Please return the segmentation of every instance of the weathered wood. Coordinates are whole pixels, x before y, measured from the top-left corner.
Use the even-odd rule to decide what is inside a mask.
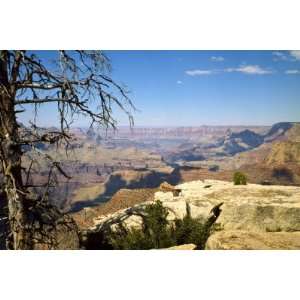
[[[18,126],[14,109],[14,98],[15,92],[14,88],[10,85],[7,71],[8,57],[7,51],[1,51],[0,58],[0,109],[1,113],[0,120],[1,157],[2,171],[4,178],[4,185],[8,203],[8,207],[10,231],[12,232],[13,249],[30,249],[30,238],[26,229],[26,214],[25,199],[26,193],[23,187],[22,176],[21,159],[22,153],[19,141]],[[14,72],[17,72],[17,66],[14,66]]]
[[[95,123],[99,125],[115,127],[115,120],[112,116],[111,105],[115,104],[128,115],[130,124],[134,124],[130,110],[135,108],[127,95],[127,91],[108,76],[103,70],[109,68],[108,60],[101,51],[58,51],[57,63],[60,67],[54,72],[36,56],[25,51],[15,50],[0,50],[0,158],[4,189],[8,203],[8,215],[10,231],[9,248],[16,249],[30,249],[34,248],[35,225],[44,225],[36,222],[41,212],[37,207],[35,201],[43,200],[51,181],[52,166],[65,177],[69,178],[58,162],[54,160],[48,155],[43,156],[52,163],[48,178],[48,183],[42,197],[29,195],[28,182],[30,175],[30,169],[22,168],[22,146],[25,145],[35,150],[38,143],[57,144],[62,141],[68,146],[71,139],[67,132],[72,121],[68,118],[84,113],[91,119],[91,126]],[[19,127],[16,115],[24,111],[23,107],[42,104],[56,103],[60,119],[60,126],[59,131],[39,134],[40,128],[34,123],[22,133]],[[90,99],[98,100],[96,108],[88,106]],[[50,218],[55,224],[55,220],[64,220],[63,215],[56,216],[56,214]],[[54,226],[47,230],[51,237],[57,236],[52,231],[58,230]],[[22,171],[25,171],[25,185],[22,178]],[[75,225],[72,229],[76,231]]]
[[[206,222],[206,226],[209,228],[211,228],[211,227],[217,220],[222,211],[220,208],[224,203],[222,202],[220,203],[219,204],[214,206],[211,210]]]

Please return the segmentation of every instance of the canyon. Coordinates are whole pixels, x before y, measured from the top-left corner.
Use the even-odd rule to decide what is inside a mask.
[[[121,128],[117,131],[77,128],[73,128],[71,132],[73,139],[67,152],[64,144],[47,146],[41,143],[34,151],[25,147],[24,164],[28,166],[33,157],[37,163],[32,168],[32,174],[27,180],[32,186],[31,192],[40,193],[44,191],[49,173],[50,162],[41,157],[48,157],[59,163],[67,177],[59,172],[55,173],[55,182],[49,187],[48,198],[52,204],[72,218],[83,233],[95,230],[106,220],[126,213],[127,210],[160,200],[171,211],[170,218],[183,218],[186,202],[190,204],[193,216],[198,218],[206,216],[215,204],[225,202],[219,221],[220,229],[208,238],[206,249],[299,249],[299,228],[298,214],[300,177],[300,123],[283,122],[268,126],[213,126],[166,128]],[[244,186],[235,186],[232,182],[234,173],[238,171],[246,175],[248,184]],[[169,185],[181,192],[177,196],[162,187]],[[140,224],[138,219],[128,218],[127,224]]]

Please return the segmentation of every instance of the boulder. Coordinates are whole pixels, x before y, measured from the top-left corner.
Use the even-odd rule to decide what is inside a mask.
[[[162,192],[171,192],[173,196],[179,196],[179,195],[181,191],[181,189],[179,189],[173,186],[167,182],[164,182],[160,184],[159,189]]]

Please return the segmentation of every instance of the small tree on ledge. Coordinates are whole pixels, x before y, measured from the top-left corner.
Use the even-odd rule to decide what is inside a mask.
[[[247,179],[246,175],[241,172],[235,172],[234,175],[233,179],[234,185],[246,185],[247,183]]]

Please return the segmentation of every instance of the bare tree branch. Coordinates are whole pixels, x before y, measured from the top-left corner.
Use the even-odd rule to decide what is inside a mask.
[[[113,116],[113,112],[116,107],[127,114],[130,125],[133,126],[133,113],[135,108],[129,97],[129,91],[110,77],[110,61],[102,51],[68,51],[62,50],[51,53],[56,55],[52,61],[44,57],[42,52],[33,53],[32,51],[14,50],[0,50],[0,139],[1,143],[0,150],[0,159],[6,194],[10,206],[9,220],[13,235],[13,248],[31,248],[30,232],[26,231],[31,202],[28,198],[28,188],[39,186],[32,179],[31,173],[37,160],[32,160],[26,169],[23,165],[22,158],[25,152],[23,148],[28,148],[44,157],[49,163],[50,170],[47,182],[44,186],[43,200],[54,182],[53,178],[57,172],[68,179],[72,178],[63,169],[59,162],[38,149],[39,143],[57,145],[63,142],[67,153],[71,139],[70,127],[76,116],[83,115],[88,118],[90,126],[95,125],[116,128],[117,122]],[[59,129],[54,131],[48,129],[40,128],[36,123],[39,107],[53,103],[57,105],[57,110],[59,118]],[[34,110],[34,118],[31,126],[23,127],[17,122],[17,114],[19,115],[28,109],[28,105],[32,105]]]

